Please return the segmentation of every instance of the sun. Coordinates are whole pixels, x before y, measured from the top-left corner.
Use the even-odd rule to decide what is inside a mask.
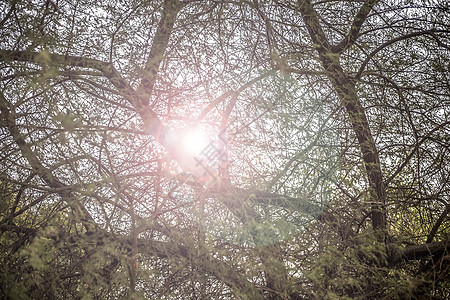
[[[208,152],[208,148],[214,140],[210,133],[206,127],[190,127],[192,128],[177,129],[173,129],[165,134],[162,141],[171,154],[171,158],[178,162],[179,165],[184,172],[192,174],[198,181],[204,184],[208,184],[215,181],[215,176],[216,170],[208,165],[209,162],[204,151]]]
[[[182,146],[186,152],[187,151],[190,154],[194,156],[199,156],[203,150],[207,147],[210,141],[209,140],[206,134],[201,130],[197,128],[196,129],[192,129],[188,130],[183,134],[182,139]]]

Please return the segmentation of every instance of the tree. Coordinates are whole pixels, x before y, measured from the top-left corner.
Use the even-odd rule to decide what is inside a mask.
[[[0,54],[1,60],[1,192],[2,298],[164,298],[237,299],[412,298],[449,297],[449,259],[449,70],[448,5],[430,1],[259,1],[182,1],[178,0],[110,2],[70,1],[10,1],[2,5]]]

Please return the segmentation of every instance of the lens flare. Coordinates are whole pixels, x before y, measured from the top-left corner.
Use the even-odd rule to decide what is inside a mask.
[[[199,130],[190,130],[186,132],[182,138],[182,144],[184,149],[190,154],[194,156],[199,156],[202,151],[208,146],[209,141],[207,137],[204,133]]]

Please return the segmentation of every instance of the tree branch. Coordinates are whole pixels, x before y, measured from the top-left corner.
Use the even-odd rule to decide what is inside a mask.
[[[309,33],[312,40],[316,47],[319,54],[323,54],[330,51],[331,47],[319,22],[319,18],[310,1],[311,0],[299,0],[299,7],[301,15]]]
[[[432,134],[433,134],[440,129],[444,128],[450,124],[450,120],[449,122],[445,122],[442,124],[440,124],[433,128],[414,145],[415,148],[408,154],[402,163],[389,177],[385,182],[386,185],[389,185],[392,180],[398,175],[409,162],[413,157],[415,153],[417,153],[419,146],[429,139],[430,139]]]
[[[57,189],[60,196],[71,208],[75,216],[84,226],[87,232],[94,232],[97,226],[91,215],[81,202],[79,201],[70,189],[66,189],[67,187],[52,174],[52,172],[42,165],[42,164],[34,153],[30,146],[26,143],[25,139],[17,127],[13,110],[1,92],[0,95],[0,107],[1,115],[6,123],[8,129],[19,148],[23,156],[29,163],[36,174],[38,174],[45,183],[52,188]]]
[[[360,150],[362,154],[370,189],[371,198],[373,199],[371,204],[372,214],[372,227],[377,230],[378,229],[386,230],[386,219],[384,210],[385,198],[385,190],[383,182],[379,155],[377,149],[368,121],[364,108],[358,98],[354,81],[351,80],[344,71],[339,61],[339,55],[331,51],[329,43],[320,25],[317,14],[312,7],[309,0],[302,0],[299,6],[300,12],[313,41],[317,44],[317,51],[323,67],[327,72],[327,76],[332,83],[333,87],[340,99],[341,105],[345,108],[354,132],[358,140]]]
[[[433,33],[449,33],[450,31],[446,30],[427,30],[423,31],[415,32],[409,34],[398,37],[388,41],[379,46],[370,53],[363,62],[354,78],[360,78],[369,61],[380,51],[389,46],[397,42],[414,37],[425,35],[430,35],[434,36]]]
[[[192,264],[207,273],[215,277],[233,289],[237,295],[244,297],[243,299],[262,299],[261,293],[253,284],[226,263],[216,258],[209,254],[205,253],[198,255],[195,251],[191,251],[188,247],[178,243],[172,243],[139,239],[138,245],[141,253],[146,254],[154,255],[164,259],[168,258],[181,257],[188,260]]]
[[[332,52],[337,53],[341,53],[343,52],[354,44],[356,40],[361,29],[363,23],[364,23],[373,7],[379,0],[367,0],[362,6],[356,15],[354,19],[349,32],[346,37],[340,41],[337,45],[332,47]]]
[[[438,242],[433,243],[429,243],[418,245],[413,245],[409,246],[399,249],[393,253],[389,259],[390,266],[394,266],[404,260],[419,260],[427,257],[432,255],[445,253],[449,252],[450,240]]]
[[[112,64],[99,60],[85,57],[64,55],[56,54],[43,50],[38,53],[31,51],[9,50],[0,50],[0,59],[4,61],[20,61],[51,66],[66,66],[95,69],[99,71],[111,82],[121,95],[129,101],[132,105],[136,107],[135,103],[136,95],[133,89],[126,80],[121,77],[120,73],[116,70]]]
[[[427,237],[426,243],[431,243],[437,232],[439,228],[446,218],[447,216],[450,212],[450,204],[447,203],[447,204],[444,211],[442,213],[434,225]]]
[[[141,105],[146,106],[149,104],[149,98],[152,93],[158,71],[169,41],[170,36],[173,30],[178,13],[184,5],[178,0],[164,0],[163,9],[160,22],[159,22],[156,33],[153,39],[153,43],[145,67],[141,83],[137,90],[141,97]]]

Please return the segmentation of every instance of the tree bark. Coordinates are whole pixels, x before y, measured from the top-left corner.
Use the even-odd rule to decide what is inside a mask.
[[[322,28],[318,17],[309,0],[304,0],[299,3],[299,9],[308,31],[316,47],[322,66],[326,70],[326,74],[338,96],[342,105],[346,110],[348,116],[353,130],[357,138],[365,167],[369,186],[369,194],[371,201],[371,212],[372,226],[375,231],[386,231],[385,200],[386,199],[379,156],[377,149],[364,108],[359,100],[357,95],[354,81],[350,80],[348,76],[340,65],[339,54],[333,52],[333,48],[328,41]],[[358,21],[355,20],[348,39],[343,41],[335,50],[341,51],[355,41],[357,33],[365,17]],[[361,14],[367,15],[376,1],[368,1],[368,7],[363,10]],[[384,234],[379,237],[384,240]]]

